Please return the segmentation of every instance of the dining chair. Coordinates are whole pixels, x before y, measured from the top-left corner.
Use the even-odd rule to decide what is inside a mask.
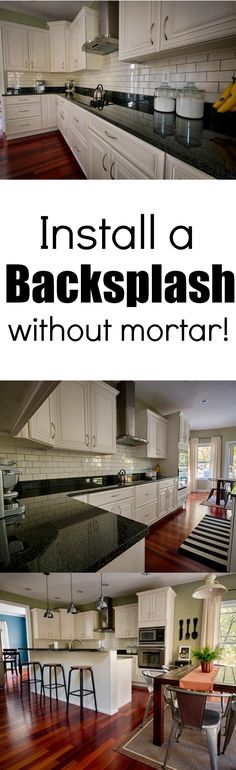
[[[235,695],[229,699],[228,706],[226,713],[226,718],[225,731],[224,742],[222,752],[223,755],[232,737],[236,723],[236,699]]]
[[[148,670],[142,670],[142,674],[146,682],[149,694],[149,697],[146,706],[142,723],[142,727],[146,720],[153,703],[154,695],[154,679],[155,675],[154,675]],[[173,718],[176,710],[176,702],[172,700],[168,693],[167,688],[164,688],[164,697],[167,704],[170,705]]]
[[[218,711],[206,707],[206,703],[209,693],[199,691],[187,690],[180,688],[174,688],[168,685],[166,688],[173,703],[175,709],[173,721],[163,766],[164,770],[167,766],[168,760],[174,743],[180,736],[185,728],[189,730],[204,732],[207,736],[211,770],[218,770],[217,754],[220,752],[220,740],[221,716]]]

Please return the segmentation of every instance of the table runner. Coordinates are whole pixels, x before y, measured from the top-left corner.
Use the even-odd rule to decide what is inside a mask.
[[[219,670],[219,666],[214,666],[211,672],[207,673],[203,673],[201,667],[198,667],[191,672],[182,677],[180,681],[179,686],[184,689],[189,689],[209,692],[213,690],[214,682]]]

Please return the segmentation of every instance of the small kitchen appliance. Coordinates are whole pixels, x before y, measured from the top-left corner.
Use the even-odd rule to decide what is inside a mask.
[[[138,646],[138,667],[146,669],[161,669],[165,664],[165,647],[156,645],[150,645],[146,646]]]
[[[40,93],[38,94],[45,92],[45,81],[43,80],[36,80],[35,85],[35,86],[36,93]]]
[[[0,519],[5,519],[17,514],[24,515],[25,510],[25,506],[17,500],[18,496],[18,492],[14,489],[19,480],[19,475],[23,472],[16,467],[16,463],[13,461],[6,462],[0,458]]]
[[[152,645],[157,643],[163,645],[165,644],[165,627],[162,626],[154,628],[139,628],[139,645],[145,644],[152,644]]]
[[[73,94],[75,89],[75,81],[71,79],[67,79],[65,83],[65,93],[68,94]]]

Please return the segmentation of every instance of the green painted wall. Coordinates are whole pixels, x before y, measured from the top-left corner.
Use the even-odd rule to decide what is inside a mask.
[[[0,21],[10,22],[12,23],[21,24],[34,27],[46,29],[47,27],[47,21],[43,19],[36,17],[19,13],[15,11],[10,11],[5,9],[0,6]]]
[[[236,425],[231,427],[218,429],[202,430],[193,430],[190,434],[190,438],[209,439],[214,436],[221,436],[222,441],[221,450],[221,472],[224,476],[225,455],[226,447],[226,443],[229,441],[236,441]],[[200,480],[197,486],[200,489],[208,489],[208,485],[207,481]]]

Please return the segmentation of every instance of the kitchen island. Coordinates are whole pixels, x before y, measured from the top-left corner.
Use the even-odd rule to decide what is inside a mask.
[[[71,649],[53,649],[38,647],[33,648],[26,648],[31,661],[39,661],[41,665],[51,663],[59,663],[63,665],[65,673],[66,683],[68,683],[68,677],[70,666],[88,665],[92,666],[94,675],[98,711],[110,715],[115,714],[120,706],[131,701],[132,658],[128,656],[117,656],[116,650],[101,650],[97,649],[80,647]],[[84,704],[86,708],[94,710],[94,702],[93,695],[88,695]],[[73,674],[73,689],[79,688],[79,672]],[[79,698],[75,696],[70,696],[70,703],[79,706]],[[59,688],[58,693],[59,700],[66,700],[63,688]],[[90,677],[89,672],[84,681],[84,687],[90,688]],[[50,691],[46,690],[46,697]]]

